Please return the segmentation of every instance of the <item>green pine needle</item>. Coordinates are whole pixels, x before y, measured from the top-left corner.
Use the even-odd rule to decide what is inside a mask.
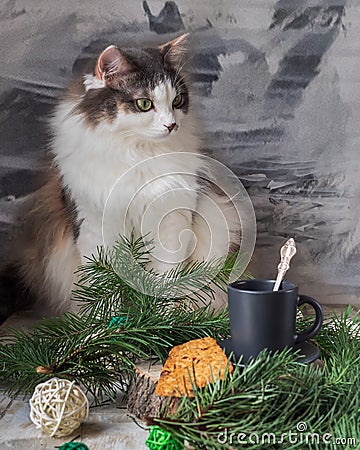
[[[75,380],[94,396],[94,400],[99,403],[106,398],[114,399],[119,388],[125,392],[132,376],[135,363],[138,359],[155,358],[164,361],[172,347],[190,340],[207,336],[224,339],[229,333],[227,310],[214,311],[204,303],[209,303],[214,292],[209,282],[224,280],[234,264],[234,257],[213,263],[197,262],[172,269],[162,277],[151,271],[144,270],[150,258],[149,243],[132,235],[130,239],[121,238],[110,253],[99,248],[98,257],[93,257],[79,271],[79,284],[73,299],[82,304],[81,313],[77,315],[69,313],[62,316],[39,321],[30,331],[10,329],[0,343],[0,381],[9,395],[30,394],[38,383],[55,376]],[[200,290],[193,296],[184,288],[190,282]],[[119,327],[109,326],[113,317],[123,318]],[[195,308],[197,302],[201,307]],[[132,276],[129,282],[129,272]]]

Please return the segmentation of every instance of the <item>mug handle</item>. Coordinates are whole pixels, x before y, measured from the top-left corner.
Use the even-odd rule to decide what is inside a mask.
[[[296,335],[296,343],[302,342],[312,338],[320,331],[323,321],[323,316],[322,309],[320,305],[316,300],[311,297],[304,295],[300,295],[297,306],[300,306],[304,304],[309,304],[314,308],[316,316],[315,321],[312,327]]]

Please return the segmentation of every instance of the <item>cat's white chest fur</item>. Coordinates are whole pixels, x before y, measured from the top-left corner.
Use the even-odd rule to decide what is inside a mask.
[[[103,245],[111,247],[120,235],[129,235],[133,229],[138,236],[148,234],[154,240],[155,246],[154,257],[158,260],[157,269],[164,270],[173,264],[185,259],[191,249],[191,241],[192,211],[196,210],[197,197],[199,188],[197,173],[201,166],[201,158],[197,150],[197,139],[189,133],[185,133],[172,139],[140,145],[134,140],[119,133],[109,133],[108,127],[89,128],[76,117],[69,117],[61,123],[60,133],[55,136],[53,146],[56,161],[62,174],[64,184],[70,187],[82,223],[77,243],[82,258],[95,254],[98,246]]]

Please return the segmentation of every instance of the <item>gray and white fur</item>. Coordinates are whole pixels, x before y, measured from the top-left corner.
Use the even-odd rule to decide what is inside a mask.
[[[107,47],[99,56],[92,70],[72,83],[61,98],[51,120],[52,137],[51,150],[52,160],[47,175],[47,182],[32,198],[22,230],[3,279],[0,319],[4,320],[16,306],[14,290],[10,290],[10,301],[5,300],[5,292],[9,287],[11,278],[17,277],[22,291],[36,303],[43,315],[58,314],[74,308],[75,302],[71,302],[71,292],[77,279],[75,272],[79,265],[86,263],[86,257],[97,253],[97,246],[113,244],[120,234],[129,234],[133,229],[139,236],[149,233],[156,243],[151,267],[160,274],[181,261],[200,260],[223,256],[238,246],[240,239],[240,220],[229,199],[211,183],[203,183],[199,175],[208,173],[202,158],[199,125],[194,114],[191,95],[183,68],[187,36],[183,35],[157,48],[125,51],[114,46]],[[212,212],[207,210],[205,198],[212,200],[225,216],[228,230],[224,230],[223,225],[211,220]]]

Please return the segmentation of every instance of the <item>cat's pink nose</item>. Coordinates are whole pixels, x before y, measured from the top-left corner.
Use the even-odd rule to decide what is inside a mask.
[[[164,126],[168,129],[169,133],[178,125],[176,123],[172,123],[168,125],[163,124],[165,125]]]

